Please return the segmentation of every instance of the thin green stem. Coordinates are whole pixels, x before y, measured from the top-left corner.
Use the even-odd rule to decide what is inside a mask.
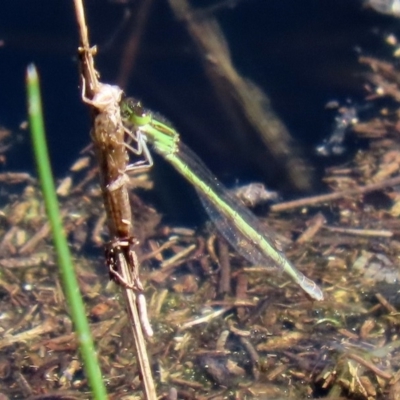
[[[45,136],[38,74],[34,65],[30,64],[27,69],[27,84],[29,121],[34,153],[47,212],[51,227],[65,293],[75,328],[86,374],[95,400],[107,399],[107,393],[103,381],[88,323],[83,303],[66,239],[63,228],[51,170]]]

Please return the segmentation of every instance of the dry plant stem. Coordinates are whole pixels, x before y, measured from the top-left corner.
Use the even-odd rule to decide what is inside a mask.
[[[81,72],[84,78],[85,82],[85,93],[89,98],[93,98],[95,90],[97,89],[99,83],[97,77],[97,73],[94,67],[94,63],[93,58],[94,49],[91,49],[89,44],[88,29],[86,25],[86,22],[82,0],[74,0],[75,9],[79,32],[80,42],[80,49],[79,49]]]
[[[252,371],[255,378],[257,380],[259,379],[260,373],[258,369],[259,363],[259,356],[256,350],[252,344],[250,340],[244,337],[240,337],[239,340],[247,352],[250,357],[252,364]]]
[[[53,332],[55,328],[55,324],[50,320],[48,320],[39,326],[32,329],[21,332],[22,333],[4,335],[0,341],[0,349],[3,349],[5,347],[10,346],[16,343],[24,343],[28,341],[50,332]]]
[[[333,193],[305,198],[273,205],[271,207],[271,211],[275,212],[279,212],[291,210],[297,208],[311,206],[336,200],[346,197],[363,194],[393,186],[400,185],[400,176],[395,177],[381,182],[363,186],[355,189],[351,189]]]
[[[231,289],[231,268],[229,258],[229,249],[228,245],[225,240],[220,238],[218,241],[218,248],[220,269],[220,273],[219,288],[218,290],[220,294],[230,293]]]
[[[15,269],[23,268],[27,268],[39,265],[39,264],[49,262],[49,256],[45,253],[36,253],[28,257],[4,258],[0,259],[0,268]]]
[[[123,290],[125,300],[128,306],[127,308],[130,315],[130,320],[134,322],[133,329],[136,350],[141,369],[141,373],[143,377],[143,382],[146,395],[146,399],[156,399],[157,397],[152,376],[151,368],[148,359],[144,337],[140,328],[141,327],[148,332],[153,332],[146,315],[142,314],[148,312],[143,293],[136,294],[133,290]],[[117,255],[119,259],[120,271],[123,276],[127,276],[129,280],[131,276],[129,269],[130,267],[126,261],[126,257],[122,252]],[[129,283],[133,283],[130,279]]]
[[[9,184],[15,184],[23,182],[34,182],[34,180],[28,173],[10,172],[3,172],[5,173],[0,173],[0,182],[5,182]]]
[[[373,372],[378,376],[384,379],[389,380],[393,378],[393,375],[384,371],[380,370],[380,369],[370,362],[364,359],[360,356],[356,354],[352,353],[348,354],[346,354],[346,357],[351,359],[359,363]]]
[[[93,118],[93,128],[91,134],[99,164],[100,181],[107,215],[108,226],[112,240],[106,250],[107,261],[111,277],[122,286],[131,323],[138,361],[142,378],[144,394],[146,399],[155,400],[157,397],[147,354],[143,331],[150,336],[152,332],[147,316],[146,306],[138,273],[139,266],[133,246],[135,242],[132,233],[132,218],[127,185],[127,177],[125,173],[127,169],[128,156],[125,144],[125,132],[121,119],[119,104],[123,93],[120,88],[99,82],[97,78],[98,75],[94,67],[93,56],[94,51],[90,48],[82,1],[75,0],[75,6],[81,41],[80,57],[83,82],[82,99],[91,106]]]
[[[303,232],[297,240],[296,242],[299,244],[305,243],[309,241],[316,235],[326,222],[326,220],[322,213],[319,213],[311,219],[308,224],[308,228]]]
[[[194,244],[192,245],[173,256],[169,259],[165,261],[161,264],[161,269],[153,272],[150,274],[149,279],[155,282],[160,283],[164,281],[180,266],[184,263],[188,261],[187,256],[191,253],[196,249],[196,245]]]
[[[239,273],[237,277],[236,292],[236,298],[240,300],[244,299],[248,299],[247,298],[248,280],[246,275],[242,273]],[[241,307],[240,306],[237,310],[238,317],[240,321],[244,318],[246,312],[245,308]]]
[[[375,295],[378,300],[382,305],[383,306],[389,311],[387,312],[393,313],[397,313],[397,311],[395,307],[390,304],[387,300],[381,293],[378,293]]]
[[[92,101],[84,97],[85,101],[97,108],[98,112],[95,117],[92,135],[100,167],[100,179],[110,235],[113,239],[109,245],[106,252],[111,277],[122,286],[131,323],[140,368],[143,379],[144,391],[147,399],[156,399],[156,395],[144,338],[143,331],[149,336],[153,334],[147,318],[146,305],[142,292],[143,288],[138,275],[138,265],[134,248],[134,240],[132,234],[132,218],[125,173],[127,156],[124,144],[124,131],[119,112],[119,102],[122,92],[118,87],[98,83],[98,89]]]
[[[363,236],[370,237],[384,237],[388,238],[393,237],[393,232],[386,230],[363,229],[342,228],[326,226],[325,225],[324,229],[332,232],[348,234],[349,235]]]

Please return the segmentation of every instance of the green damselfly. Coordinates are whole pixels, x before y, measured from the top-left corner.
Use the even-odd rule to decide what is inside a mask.
[[[323,300],[323,293],[316,283],[308,278],[291,264],[283,253],[278,242],[274,239],[275,235],[271,232],[219,182],[196,155],[180,141],[180,136],[170,125],[156,114],[143,108],[141,103],[131,98],[126,98],[121,101],[122,116],[128,130],[132,131],[132,136],[140,149],[144,150],[148,156],[147,143],[189,181],[197,191],[210,217],[220,232],[243,257],[253,264],[258,265],[268,265],[272,263],[287,274],[307,293],[315,300]]]

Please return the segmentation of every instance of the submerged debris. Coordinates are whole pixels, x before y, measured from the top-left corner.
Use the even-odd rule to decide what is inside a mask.
[[[334,108],[338,108],[336,118],[335,116],[332,132],[329,138],[325,139],[321,145],[317,146],[316,151],[319,156],[335,156],[342,155],[346,150],[344,143],[347,134],[352,127],[354,125],[358,123],[358,114],[357,107],[350,104],[341,107],[337,104],[335,104]],[[327,108],[333,108],[331,101],[327,106]]]

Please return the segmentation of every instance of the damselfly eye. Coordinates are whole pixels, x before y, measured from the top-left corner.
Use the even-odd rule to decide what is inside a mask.
[[[133,107],[133,110],[136,115],[141,117],[145,117],[147,113],[145,109],[143,107],[141,103],[141,102],[138,101]]]

